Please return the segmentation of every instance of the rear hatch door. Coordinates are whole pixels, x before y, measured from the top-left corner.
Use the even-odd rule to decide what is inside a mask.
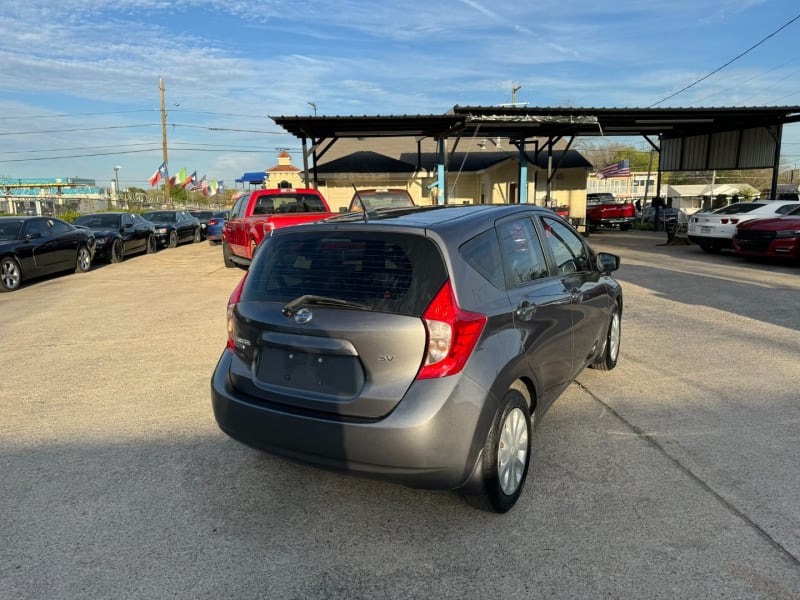
[[[391,412],[413,382],[425,356],[427,337],[421,315],[446,279],[444,263],[435,243],[420,233],[393,233],[382,230],[354,231],[321,229],[317,231],[287,232],[269,237],[254,261],[235,311],[235,352],[238,358],[230,369],[233,386],[254,398],[295,408],[360,418],[379,418]]]

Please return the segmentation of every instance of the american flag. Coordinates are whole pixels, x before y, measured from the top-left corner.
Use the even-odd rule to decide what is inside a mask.
[[[190,191],[195,191],[202,190],[204,185],[204,183],[207,187],[206,177],[205,173],[200,180],[200,181],[194,184],[190,189]],[[196,178],[195,176],[195,180],[196,182]]]
[[[619,177],[625,177],[630,176],[630,163],[629,159],[624,159],[620,161],[607,166],[596,174],[598,178]]]

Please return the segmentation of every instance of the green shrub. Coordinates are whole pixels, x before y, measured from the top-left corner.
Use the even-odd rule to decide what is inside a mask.
[[[70,223],[72,223],[75,219],[81,215],[81,213],[80,212],[76,212],[72,211],[74,212],[66,212],[59,215],[59,218]]]

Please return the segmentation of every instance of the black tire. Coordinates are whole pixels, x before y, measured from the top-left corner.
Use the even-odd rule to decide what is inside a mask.
[[[238,266],[231,259],[231,254],[228,243],[223,240],[222,245],[223,260],[226,268],[234,268]]]
[[[176,248],[178,245],[178,237],[176,229],[169,232],[168,243],[168,247],[171,248]]]
[[[17,290],[20,286],[22,281],[22,274],[19,264],[15,258],[11,256],[7,256],[0,259],[0,292],[9,292]]]
[[[87,246],[84,245],[80,245],[77,250],[76,257],[75,273],[81,273],[88,272],[91,267],[91,262],[92,256]]]
[[[124,245],[121,239],[118,238],[113,241],[110,250],[109,248],[108,263],[119,263],[123,261],[124,257]]]
[[[194,231],[193,243],[198,243],[202,241],[202,236],[200,227],[196,227]]]
[[[592,368],[606,371],[614,369],[616,367],[619,355],[621,338],[621,316],[619,306],[616,306],[610,320],[604,347],[603,352],[599,358],[589,366]]]
[[[705,252],[710,254],[714,254],[720,252],[720,248],[716,246],[705,244],[700,244],[701,249]]]
[[[531,460],[531,446],[532,430],[530,412],[524,396],[517,389],[510,389],[505,395],[500,409],[485,441],[483,451],[483,488],[481,493],[467,498],[473,505],[483,509],[499,513],[505,513],[515,505],[522,492]]]
[[[619,226],[621,231],[627,231],[631,229],[632,225],[628,223],[624,223]]]
[[[157,250],[157,243],[156,238],[154,234],[150,234],[147,238],[146,245],[146,254],[154,254]]]

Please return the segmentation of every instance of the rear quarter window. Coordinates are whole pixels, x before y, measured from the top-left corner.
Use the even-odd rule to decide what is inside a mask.
[[[417,316],[422,314],[447,278],[446,268],[437,246],[425,236],[398,233],[326,231],[316,230],[312,232],[279,232],[265,240],[250,267],[250,274],[242,291],[242,301],[264,301],[287,302],[306,294],[330,297],[357,303],[376,311]]]
[[[461,246],[459,251],[466,262],[495,287],[501,290],[505,289],[505,279],[500,248],[495,228],[491,228],[468,241]]]

